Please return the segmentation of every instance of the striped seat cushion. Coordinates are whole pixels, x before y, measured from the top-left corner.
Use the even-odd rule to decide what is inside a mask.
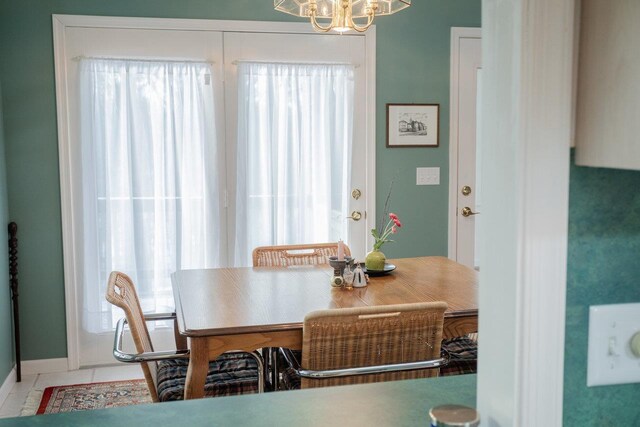
[[[448,351],[450,355],[450,361],[448,365],[440,369],[440,376],[446,376],[477,373],[477,342],[468,336],[464,336],[442,341],[442,348]]]
[[[301,378],[293,368],[287,366],[282,372],[280,388],[282,390],[297,390],[301,388]]]
[[[210,362],[205,387],[205,396],[212,397],[254,393],[258,392],[258,367],[254,358],[246,353],[224,354],[214,361]],[[162,361],[158,363],[157,380],[158,384],[157,388],[159,401],[166,401],[183,400],[188,363],[188,359],[175,359],[177,360]]]
[[[279,370],[281,374],[279,389],[282,390],[295,390],[300,389],[300,377],[288,364],[284,358],[278,352],[279,358]],[[291,352],[298,362],[302,360],[302,351],[298,350],[292,350]]]

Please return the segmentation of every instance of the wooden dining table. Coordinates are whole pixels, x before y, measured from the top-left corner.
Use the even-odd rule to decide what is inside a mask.
[[[449,306],[445,314],[443,338],[452,338],[477,331],[478,315],[478,275],[476,271],[443,257],[420,257],[388,260],[398,268],[389,274],[370,278],[368,286],[351,290],[331,287],[330,282],[334,270],[328,266],[268,267],[179,270],[171,276],[176,308],[178,333],[189,341],[190,357],[185,389],[185,399],[204,397],[204,388],[209,363],[225,352],[234,350],[251,351],[266,347],[302,348],[302,326],[305,315],[315,310],[437,301],[445,301]]]

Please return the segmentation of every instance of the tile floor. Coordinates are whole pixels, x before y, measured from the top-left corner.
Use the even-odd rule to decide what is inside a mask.
[[[104,367],[65,372],[45,374],[23,375],[21,383],[16,383],[5,401],[0,403],[0,418],[7,418],[20,416],[22,409],[29,394],[32,390],[38,390],[42,391],[48,387],[55,386],[99,382],[113,381],[144,378],[140,365],[135,365]]]

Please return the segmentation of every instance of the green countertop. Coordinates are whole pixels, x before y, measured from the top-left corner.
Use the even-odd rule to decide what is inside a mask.
[[[166,403],[134,406],[110,409],[7,419],[0,420],[0,426],[152,426],[276,426],[280,427],[295,426],[395,426],[429,426],[428,412],[431,407],[451,403],[475,407],[476,397],[476,375],[462,375],[447,377],[294,391]]]

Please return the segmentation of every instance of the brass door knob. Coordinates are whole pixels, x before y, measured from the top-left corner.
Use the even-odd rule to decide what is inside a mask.
[[[350,217],[346,217],[349,219],[351,219],[355,221],[359,221],[362,217],[362,213],[358,211],[353,211]]]
[[[464,207],[461,212],[462,216],[467,217],[480,214],[478,213],[480,212],[473,212],[471,208],[469,207]]]
[[[351,194],[353,198],[353,199],[357,200],[362,196],[362,192],[358,189],[354,189]]]
[[[470,186],[466,186],[466,185],[462,187],[461,191],[462,195],[467,196],[471,194],[472,192],[472,190]]]

